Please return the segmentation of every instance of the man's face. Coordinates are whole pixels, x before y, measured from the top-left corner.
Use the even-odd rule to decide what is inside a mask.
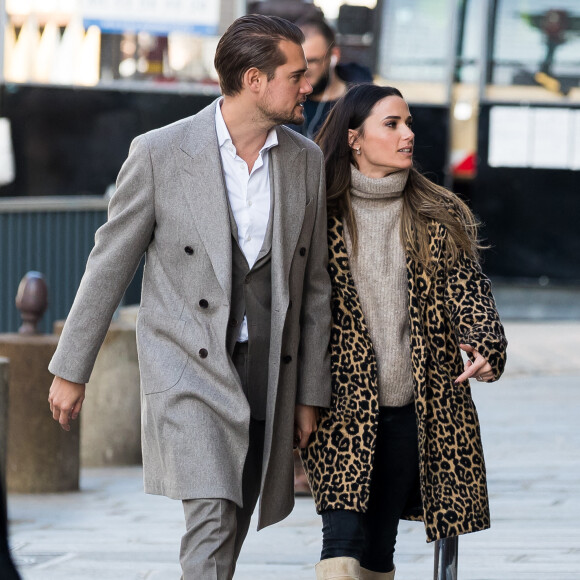
[[[279,47],[286,57],[286,63],[275,70],[274,78],[266,83],[263,93],[259,98],[258,107],[263,116],[275,125],[284,124],[302,124],[304,120],[303,104],[313,88],[305,77],[307,65],[302,47],[292,42],[284,40],[280,42]]]
[[[331,47],[329,47],[325,38],[321,34],[315,33],[307,34],[303,47],[304,52],[308,65],[308,70],[306,76],[313,88],[312,94],[317,95],[323,93],[329,81],[330,75],[330,69]]]

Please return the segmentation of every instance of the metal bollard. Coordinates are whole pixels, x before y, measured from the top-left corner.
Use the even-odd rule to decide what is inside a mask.
[[[457,580],[458,576],[458,536],[436,540],[434,548],[434,580]]]

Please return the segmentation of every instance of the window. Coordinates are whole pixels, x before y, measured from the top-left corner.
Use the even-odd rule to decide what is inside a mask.
[[[551,90],[565,94],[572,88],[580,86],[580,7],[577,0],[498,0],[495,18],[495,36],[492,49],[491,84],[496,85],[541,85]]]
[[[452,0],[443,0],[436,2],[426,2],[419,0],[394,0],[384,3],[383,17],[379,53],[379,74],[386,79],[397,81],[437,82],[446,83],[448,75],[448,64],[452,40],[451,21]]]

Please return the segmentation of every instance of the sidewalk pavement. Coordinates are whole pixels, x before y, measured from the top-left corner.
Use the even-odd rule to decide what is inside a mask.
[[[459,538],[459,580],[580,580],[580,431],[577,426],[580,406],[580,322],[509,322],[505,325],[509,342],[507,371],[500,382],[491,384],[472,383],[480,418],[487,465],[492,518],[492,529]],[[12,550],[24,580],[176,580],[181,576],[177,557],[184,522],[180,503],[142,493],[141,467],[82,469],[81,492],[55,495],[10,495],[8,499]],[[313,580],[313,567],[320,555],[320,522],[310,498],[297,498],[295,510],[285,521],[256,533],[254,520],[238,564],[235,580]],[[397,580],[430,580],[433,576],[433,546],[426,544],[422,523],[401,522],[396,556]]]

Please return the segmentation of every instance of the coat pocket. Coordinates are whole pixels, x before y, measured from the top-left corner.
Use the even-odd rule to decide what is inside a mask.
[[[162,392],[170,389],[178,383],[187,364],[188,356],[182,345],[182,337],[186,321],[170,317],[152,310],[141,308],[137,324],[137,344],[142,391],[146,394]]]

